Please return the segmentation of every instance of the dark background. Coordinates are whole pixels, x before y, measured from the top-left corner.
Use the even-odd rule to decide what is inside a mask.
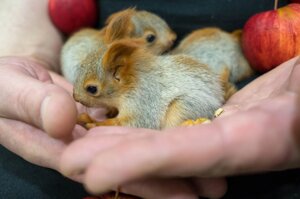
[[[135,7],[138,9],[152,12],[162,17],[179,36],[179,40],[188,33],[198,28],[212,26],[216,26],[228,31],[242,28],[248,18],[254,14],[259,12],[273,9],[274,5],[274,0],[124,0],[120,1],[108,0],[100,0],[100,21],[99,26],[103,26],[106,17],[113,13],[129,7]],[[286,4],[287,0],[280,0],[279,5],[281,6]]]
[[[229,31],[242,28],[248,18],[254,14],[265,10],[269,10],[273,8],[273,0],[123,0],[119,1],[113,0],[101,0],[99,3],[100,17],[98,27],[102,26],[107,16],[114,12],[130,7],[136,6],[138,9],[142,9],[153,12],[165,19],[170,26],[178,35],[179,40],[185,35],[198,28],[210,26],[217,26]],[[88,195],[80,184],[75,183],[65,178],[58,173],[54,171],[36,166],[27,162],[0,146],[0,199],[25,199],[29,198],[34,199],[80,199]],[[300,170],[291,170],[282,172],[275,172],[263,174],[232,177],[228,179],[229,183],[229,190],[223,199],[295,199],[300,198]],[[287,3],[282,0],[279,4],[283,5]]]

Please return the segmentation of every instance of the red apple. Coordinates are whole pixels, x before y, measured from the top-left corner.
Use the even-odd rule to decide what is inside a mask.
[[[83,27],[90,27],[95,25],[97,20],[97,5],[96,0],[49,0],[49,14],[53,22],[59,30],[68,35],[78,30]]]
[[[244,53],[250,64],[253,68],[261,72],[265,72],[298,55],[300,55],[300,4],[290,4],[286,6],[275,10],[266,11],[252,16],[246,23],[243,29],[242,42],[242,46]]]

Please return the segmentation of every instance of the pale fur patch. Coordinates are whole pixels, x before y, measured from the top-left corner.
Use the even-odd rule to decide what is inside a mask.
[[[243,54],[242,51],[239,40],[237,39],[235,34],[231,35],[231,34],[221,30],[217,28],[204,28],[193,32],[184,39],[180,44],[171,54],[186,54],[192,56],[196,58],[203,63],[207,64],[212,70],[218,74],[221,74],[225,68],[228,68],[230,72],[230,81],[234,83],[248,77],[253,73],[251,68],[249,64]]]
[[[92,53],[96,53],[98,49],[104,48],[104,44],[102,43],[101,34],[99,31],[90,29],[86,29],[79,32],[72,36],[66,43],[63,47],[62,49],[61,58],[61,64],[62,72],[65,78],[69,81],[74,84],[74,83],[78,76],[80,72],[80,68],[82,67],[82,62]]]
[[[137,83],[135,88],[128,92],[123,104],[121,105],[119,115],[126,114],[134,115],[136,119],[129,121],[129,126],[159,129],[178,126],[184,121],[188,119],[195,119],[202,117],[212,118],[214,111],[220,107],[224,102],[222,86],[218,78],[208,69],[197,61],[189,56],[160,56],[150,63],[147,63],[140,60],[136,62]],[[171,106],[176,100],[176,107]],[[175,108],[170,111],[169,108]]]

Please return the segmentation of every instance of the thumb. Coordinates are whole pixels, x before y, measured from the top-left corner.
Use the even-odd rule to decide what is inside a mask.
[[[37,127],[43,130],[54,137],[65,137],[71,134],[71,132],[76,122],[76,107],[72,98],[65,90],[58,86],[53,84],[48,72],[36,63],[27,60],[19,59],[9,58],[4,60],[0,59],[0,88],[1,92],[0,97],[0,116],[9,119],[22,121]]]

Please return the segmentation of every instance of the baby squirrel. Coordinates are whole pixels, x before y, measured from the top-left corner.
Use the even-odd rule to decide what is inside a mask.
[[[107,119],[94,124],[98,126],[115,126],[113,125],[158,129],[162,129],[179,126],[184,121],[190,119],[196,119],[200,117],[212,118],[214,113],[224,102],[224,93],[221,79],[217,76],[204,64],[187,55],[154,55],[145,48],[145,42],[138,39],[124,39],[117,40],[110,44],[105,52],[101,49],[91,55],[92,59],[82,63],[80,70],[80,74],[77,78],[74,85],[74,99],[83,104],[90,107],[115,107],[118,111],[118,115],[114,118]]]
[[[152,13],[145,11],[139,11],[133,8],[130,8],[113,14],[107,19],[106,24],[101,30],[91,29],[84,29],[76,33],[70,37],[62,49],[61,58],[62,73],[70,82],[74,83],[79,72],[79,68],[91,59],[92,59],[91,54],[96,51],[105,52],[101,49],[106,49],[107,45],[116,40],[124,38],[137,38],[141,40],[145,40],[144,45],[149,51],[155,54],[161,54],[170,48],[173,44],[176,38],[176,34],[172,31],[166,22],[158,16]]]
[[[103,31],[105,35],[105,40],[109,43],[118,39],[127,38],[140,38],[147,42],[144,42],[148,50],[155,54],[161,54],[170,48],[173,44],[177,37],[176,33],[172,30],[164,20],[157,15],[153,13],[146,11],[138,11],[134,8],[130,8],[113,14],[107,19],[106,24],[107,24]]]
[[[244,79],[252,75],[253,72],[249,64],[243,54],[240,43],[241,31],[235,31],[231,33],[226,32],[218,28],[202,28],[194,31],[181,41],[178,47],[173,50],[170,54],[186,54],[194,57],[204,63],[208,65],[212,70],[218,74],[222,74],[225,70],[229,72],[229,82],[235,83]]]

